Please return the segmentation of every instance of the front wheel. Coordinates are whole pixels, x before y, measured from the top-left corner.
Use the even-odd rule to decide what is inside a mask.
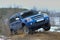
[[[24,26],[23,29],[23,33],[26,34],[32,34],[33,33],[31,29],[30,29],[26,26]]]
[[[50,30],[50,27],[45,27],[47,28],[43,28],[45,32],[46,31]]]
[[[23,29],[23,33],[25,34],[29,34],[29,28],[26,26],[24,26]]]
[[[50,30],[50,24],[46,24],[44,28],[42,28],[46,31]]]

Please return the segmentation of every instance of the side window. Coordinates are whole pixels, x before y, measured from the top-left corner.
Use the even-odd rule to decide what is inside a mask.
[[[20,19],[19,16],[15,16],[15,17],[10,19],[10,23],[17,21]]]
[[[10,23],[14,22],[19,20],[21,18],[18,16],[16,16],[10,19]]]
[[[14,22],[15,20],[16,22],[15,18],[11,18],[13,19],[10,19],[10,23]]]

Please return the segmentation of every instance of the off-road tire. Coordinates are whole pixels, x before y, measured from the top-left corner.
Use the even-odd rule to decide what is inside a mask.
[[[26,34],[33,34],[32,30],[30,29],[26,26],[24,26],[23,29],[23,33]]]
[[[23,33],[25,34],[29,34],[29,28],[26,26],[24,26],[23,29]]]
[[[50,29],[50,23],[47,24],[46,23],[44,29],[43,27],[44,31],[49,31]]]

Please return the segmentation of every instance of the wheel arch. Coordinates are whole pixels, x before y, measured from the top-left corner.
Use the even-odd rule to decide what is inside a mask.
[[[22,27],[26,26],[25,25],[25,23],[22,23]]]

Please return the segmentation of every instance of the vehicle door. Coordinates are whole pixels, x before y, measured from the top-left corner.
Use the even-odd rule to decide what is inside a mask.
[[[11,28],[18,30],[18,29],[22,28],[21,21],[20,22],[20,17],[18,16],[13,17],[10,21],[11,21]]]

